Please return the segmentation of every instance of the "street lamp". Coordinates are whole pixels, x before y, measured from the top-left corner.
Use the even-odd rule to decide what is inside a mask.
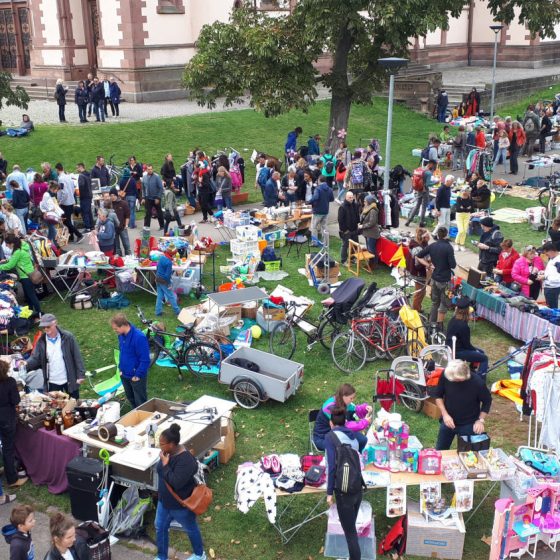
[[[388,195],[389,187],[389,179],[391,152],[392,124],[394,89],[394,84],[395,76],[401,68],[408,64],[408,59],[392,57],[378,59],[378,64],[386,70],[390,75],[389,90],[388,114],[385,159],[385,165],[383,189]]]
[[[490,28],[495,34],[493,63],[492,82],[491,106],[490,109],[490,122],[492,126],[494,114],[495,92],[495,87],[496,83],[495,78],[497,59],[497,47],[498,35],[501,30],[505,27],[501,24],[497,24],[489,26]]]

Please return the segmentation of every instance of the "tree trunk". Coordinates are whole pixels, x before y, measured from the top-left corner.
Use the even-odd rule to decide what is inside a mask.
[[[341,140],[338,136],[339,131],[343,129],[347,131],[352,99],[352,91],[348,79],[348,57],[352,46],[353,40],[352,34],[348,27],[348,21],[343,21],[341,25],[337,42],[333,58],[333,66],[330,79],[332,96],[330,112],[329,125],[325,147],[330,149],[333,154]]]

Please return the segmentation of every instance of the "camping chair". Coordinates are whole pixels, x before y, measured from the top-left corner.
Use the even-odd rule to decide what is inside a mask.
[[[360,270],[360,266],[362,262],[365,269],[372,274],[373,271],[370,262],[374,257],[374,255],[366,249],[362,247],[360,243],[349,239],[347,267],[349,272],[359,277]],[[355,270],[353,267],[352,259],[354,259]]]
[[[320,453],[322,452],[318,449],[313,440],[313,431],[316,419],[321,409],[313,409],[308,412],[309,439],[309,446],[310,454]]]
[[[310,232],[308,228],[299,230],[293,231],[287,234],[286,238],[286,242],[288,249],[287,255],[288,257],[293,247],[296,246],[296,254],[299,258],[300,255],[301,247],[306,244],[308,253],[310,252]]]
[[[120,397],[124,392],[120,372],[118,367],[120,354],[119,350],[114,350],[114,358],[115,364],[96,369],[92,371],[87,371],[85,374],[93,391],[101,397],[114,392],[114,397]],[[108,379],[95,384],[93,382],[93,378],[99,373],[113,369],[115,369],[114,375]]]

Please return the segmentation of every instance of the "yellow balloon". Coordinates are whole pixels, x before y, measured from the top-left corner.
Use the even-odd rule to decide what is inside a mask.
[[[260,338],[262,334],[262,330],[260,326],[256,325],[253,325],[251,328],[251,332],[254,339],[258,339]]]

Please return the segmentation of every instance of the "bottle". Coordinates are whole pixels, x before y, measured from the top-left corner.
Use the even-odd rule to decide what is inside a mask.
[[[72,427],[74,424],[74,417],[71,411],[68,411],[64,414],[63,419],[63,425],[65,430],[68,428]]]
[[[48,411],[43,423],[44,426],[47,431],[52,431],[54,428],[54,417],[52,412]]]
[[[55,420],[55,430],[58,435],[62,435],[63,430],[64,426],[62,414],[60,410],[57,410]]]
[[[154,427],[154,425],[150,423],[148,426],[147,430],[148,446],[154,448],[156,447],[155,435],[156,433]]]

